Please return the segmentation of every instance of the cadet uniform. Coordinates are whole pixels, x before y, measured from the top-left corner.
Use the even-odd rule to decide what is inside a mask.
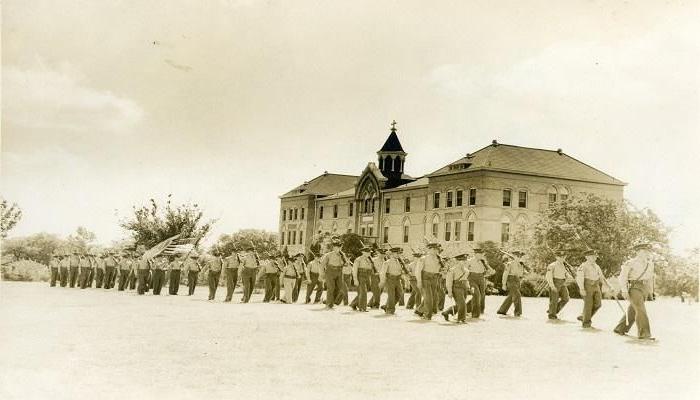
[[[147,287],[146,288],[147,283],[146,281],[151,267],[150,265],[152,261],[143,258],[139,258],[133,262],[136,266],[138,283],[137,292],[139,295],[143,295],[146,291]]]
[[[304,276],[305,270],[304,256],[301,252],[295,256],[294,262],[295,270],[297,278],[296,278],[292,296],[292,301],[296,303],[298,299]]]
[[[336,305],[338,305],[342,302],[346,307],[349,303],[349,289],[352,284],[352,272],[353,268],[351,263],[347,262],[342,268],[342,285],[338,294],[336,297]]]
[[[636,256],[623,264],[619,277],[618,277],[621,290],[626,291],[626,297],[629,301],[627,316],[624,315],[614,330],[617,333],[623,335],[627,333],[636,322],[638,334],[639,339],[653,340],[654,339],[651,335],[650,325],[644,302],[651,292],[651,287],[654,277],[654,265],[648,252],[652,246],[648,244],[639,244],[633,248],[638,251]]]
[[[223,260],[218,256],[208,257],[205,261],[205,267],[208,271],[209,296],[208,300],[214,300],[216,292],[218,288],[221,273],[223,266]]]
[[[165,271],[168,267],[168,262],[166,257],[162,255],[158,255],[153,262],[152,281],[153,295],[160,295],[164,283],[165,275]]]
[[[486,284],[486,277],[493,275],[495,270],[491,268],[483,254],[483,250],[480,247],[474,248],[475,255],[466,261],[466,267],[469,272],[468,280],[472,296],[466,305],[466,311],[471,313],[472,318],[477,318],[485,312]]]
[[[80,262],[81,258],[75,250],[72,255],[68,257],[69,265],[69,287],[73,289],[76,285],[76,282],[78,278]]]
[[[59,270],[60,286],[62,287],[66,287],[68,283],[70,261],[68,256],[62,256],[61,260],[59,262]]]
[[[340,249],[342,243],[338,240],[334,240],[330,243],[333,249],[322,257],[320,263],[320,269],[325,275],[325,282],[327,287],[326,304],[326,308],[330,309],[333,308],[334,301],[343,284],[342,281],[342,268],[347,262]]]
[[[580,266],[577,272],[576,280],[584,300],[583,315],[579,317],[584,328],[591,327],[591,320],[601,305],[602,296],[601,287],[602,282],[605,278],[602,271],[595,261],[597,254],[592,250],[585,252],[586,260]]]
[[[84,256],[80,258],[79,264],[80,270],[79,285],[82,290],[88,287],[88,282],[90,274],[91,266],[90,260],[89,260],[88,256]]]
[[[297,278],[297,270],[294,262],[289,262],[284,265],[283,269],[284,291],[284,299],[282,301],[288,304],[294,303],[293,297],[294,289]]]
[[[229,256],[224,259],[224,269],[227,291],[225,302],[230,302],[232,298],[238,279],[238,272],[241,262],[240,258],[237,253],[234,252]]]
[[[306,290],[306,298],[305,302],[306,304],[310,303],[311,299],[311,295],[314,289],[316,289],[316,293],[314,301],[314,304],[318,303],[321,299],[322,294],[323,290],[323,283],[319,280],[320,272],[320,259],[315,258],[307,264],[306,273],[306,277],[308,282]]]
[[[569,300],[569,292],[566,283],[567,270],[564,262],[563,255],[557,255],[556,260],[548,265],[545,278],[549,286],[549,298],[548,319],[558,319],[557,315]]]
[[[134,256],[133,252],[126,256],[130,262],[130,270],[128,276],[128,287],[131,291],[136,289],[138,260]]]
[[[241,278],[244,291],[242,301],[244,303],[248,303],[252,295],[255,284],[256,270],[259,266],[260,262],[256,254],[251,251],[247,251],[242,258],[242,263]]]
[[[104,289],[111,289],[112,285],[113,277],[116,273],[115,269],[116,269],[118,265],[117,261],[111,252],[104,260],[105,269],[104,284]],[[125,285],[121,285],[122,279],[120,276],[120,290],[123,290],[124,286]],[[124,277],[124,282],[126,279]]]
[[[439,272],[438,279],[438,288],[436,298],[434,313],[444,310],[445,299],[447,295],[446,278],[447,273],[448,269],[443,265]]]
[[[508,291],[508,295],[504,300],[497,313],[502,315],[506,315],[512,303],[515,307],[514,312],[515,317],[522,315],[522,307],[520,287],[521,280],[524,275],[524,265],[520,259],[520,257],[525,253],[518,251],[514,251],[513,254],[518,258],[507,263],[503,271],[502,282],[503,289]]]
[[[428,252],[417,265],[416,274],[418,286],[422,289],[423,300],[420,307],[414,312],[424,319],[430,320],[435,312],[438,286],[438,276],[443,263],[439,255],[440,247],[438,243],[428,243]]]
[[[117,263],[115,259],[115,265],[117,265],[119,273],[118,291],[124,291],[128,287],[129,279],[132,267],[133,262],[130,257],[125,255],[118,260]],[[116,275],[116,273],[112,273],[111,275]],[[109,257],[106,261],[109,261]],[[107,279],[105,283],[107,285]],[[113,257],[110,258],[114,259]]]
[[[104,257],[101,255],[95,258],[96,285],[96,288],[102,288],[104,283],[105,267]]]
[[[370,282],[370,277],[373,273],[374,269],[376,269],[370,256],[370,248],[365,246],[361,250],[362,254],[356,258],[353,264],[352,274],[357,286],[357,295],[350,304],[350,306],[353,310],[357,310],[365,312],[367,311],[367,293]]]
[[[183,265],[183,261],[174,257],[173,256],[170,260],[168,267],[169,271],[169,295],[177,295],[179,290],[180,283],[181,269]]]
[[[379,269],[385,260],[385,255],[384,257],[385,250],[380,248],[376,250],[378,252],[377,256],[373,258],[373,263],[376,267],[376,271],[371,275],[370,282],[370,287],[372,295],[367,305],[371,308],[379,308],[380,304],[381,292],[379,285]]]
[[[191,254],[184,262],[184,270],[187,275],[188,295],[190,296],[194,294],[196,288],[198,276],[199,272],[201,269],[200,265],[197,259],[199,255]]]
[[[260,271],[260,276],[264,278],[265,289],[263,301],[265,303],[269,302],[275,298],[276,283],[280,280],[278,275],[280,270],[275,259],[266,259],[261,262],[262,267]]]
[[[422,299],[420,288],[418,287],[416,275],[416,269],[422,255],[421,253],[413,253],[413,260],[409,263],[408,267],[409,273],[409,284],[411,288],[411,293],[407,302],[406,307],[408,309],[413,309],[415,305],[416,307],[420,306]]]
[[[386,304],[384,307],[386,314],[394,314],[399,292],[398,287],[399,286],[403,268],[397,257],[402,250],[400,247],[395,247],[391,249],[391,256],[383,263],[379,274],[380,280],[379,286],[386,289],[388,295]]]
[[[50,287],[55,287],[59,274],[59,267],[60,261],[58,257],[54,255],[50,259],[49,263],[50,275]]]
[[[444,319],[449,322],[449,315],[457,314],[457,322],[466,323],[466,305],[465,301],[469,287],[468,278],[470,273],[465,261],[467,254],[456,255],[454,264],[446,274],[446,285],[449,297],[454,299],[455,305],[442,312]],[[473,309],[480,309],[475,305]]]

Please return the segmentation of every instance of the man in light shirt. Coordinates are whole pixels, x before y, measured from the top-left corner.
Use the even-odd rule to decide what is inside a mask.
[[[403,272],[403,268],[399,259],[402,249],[399,247],[394,247],[390,249],[389,258],[382,264],[379,275],[380,279],[379,286],[385,288],[388,295],[384,309],[386,314],[391,315],[395,314],[395,308],[398,301],[400,280]]]
[[[416,272],[417,265],[420,261],[423,254],[418,251],[414,251],[412,254],[412,258],[410,259],[408,264],[409,276],[409,284],[411,288],[411,293],[408,300],[407,299],[406,309],[412,309],[419,306],[422,300],[422,295],[417,283]]]
[[[645,300],[651,292],[651,289],[654,278],[654,265],[651,252],[651,245],[647,243],[643,243],[637,245],[633,248],[636,252],[635,256],[623,264],[618,279],[623,296],[630,301],[628,308],[627,316],[624,315],[613,331],[621,335],[625,335],[636,322],[639,339],[648,340],[655,340],[651,335],[650,325],[645,306]]]
[[[576,281],[584,301],[583,315],[578,317],[582,322],[583,328],[590,328],[592,325],[592,318],[601,306],[602,302],[602,296],[601,287],[602,283],[605,278],[600,266],[596,263],[597,253],[593,250],[588,249],[584,254],[586,259],[580,266],[577,271]]]
[[[363,246],[361,249],[361,255],[354,260],[352,274],[353,274],[353,278],[357,285],[357,294],[349,306],[354,310],[358,310],[362,312],[367,312],[367,294],[370,283],[370,278],[375,268],[371,256],[371,249],[367,246]]]
[[[522,261],[523,252],[519,250],[516,250],[512,252],[514,259],[507,263],[506,264],[503,272],[502,281],[502,286],[503,290],[507,290],[508,294],[496,314],[506,315],[511,305],[514,304],[514,314],[517,318],[522,315],[522,307],[520,287],[521,280],[524,275],[524,264]]]
[[[309,304],[311,300],[311,295],[315,288],[316,292],[314,299],[314,304],[319,303],[321,299],[323,291],[323,284],[320,280],[320,258],[316,257],[307,264],[306,273],[306,279],[308,282],[306,289],[306,297],[305,304]]]
[[[241,260],[238,254],[236,249],[228,256],[224,260],[224,269],[227,291],[226,297],[224,302],[231,302],[234,291],[237,284],[238,279],[238,275],[239,269],[241,265]]]
[[[472,298],[466,303],[466,311],[471,313],[472,318],[477,318],[485,312],[486,286],[486,277],[495,274],[495,270],[491,267],[483,253],[483,249],[478,245],[473,248],[474,256],[469,258],[466,262],[466,267],[469,272],[469,285],[472,290]]]
[[[448,322],[450,315],[457,314],[457,323],[466,323],[466,305],[465,301],[469,288],[468,277],[470,273],[466,263],[467,257],[467,253],[460,253],[454,257],[453,265],[446,274],[446,287],[449,298],[454,300],[455,305],[442,312],[443,318]]]
[[[552,320],[558,319],[557,315],[569,301],[569,292],[566,283],[566,279],[569,274],[568,274],[564,259],[565,254],[563,250],[557,250],[555,257],[555,261],[549,264],[546,271],[545,278],[549,287],[549,299],[548,318]]]

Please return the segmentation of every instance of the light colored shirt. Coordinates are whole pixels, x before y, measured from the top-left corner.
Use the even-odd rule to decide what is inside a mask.
[[[429,253],[422,257],[421,262],[422,267],[421,271],[429,272],[432,273],[436,273],[440,272],[441,267],[441,263],[438,255]]]
[[[62,258],[64,259],[60,260],[59,265],[60,268],[68,268],[69,266],[69,259],[67,258]]]
[[[584,261],[580,266],[577,271],[576,281],[580,289],[585,290],[584,285],[585,280],[600,280],[601,282],[605,279],[603,273],[597,263],[593,262]]]
[[[487,261],[483,255],[476,255],[469,258],[466,262],[466,266],[469,272],[478,273],[485,273],[492,274],[496,272],[490,266]]]
[[[255,253],[249,253],[242,257],[242,261],[243,267],[253,269],[257,268],[259,265],[258,261],[254,254]]]
[[[156,270],[164,270],[168,268],[169,264],[166,258],[160,257],[153,260],[153,268]]]
[[[345,261],[339,250],[334,250],[325,254],[321,259],[320,263],[320,267],[325,270],[328,267],[342,267],[345,265]]]
[[[295,277],[296,279],[296,266],[292,263],[288,263],[282,269],[285,276],[286,277]]]
[[[80,260],[79,264],[80,268],[84,268],[86,269],[91,267],[91,265],[90,261],[88,257],[81,257]]]
[[[132,259],[128,257],[124,257],[123,259],[122,257],[118,264],[120,270],[129,270],[131,269],[133,264],[133,260]],[[116,262],[115,265],[117,265]]]
[[[261,264],[265,267],[263,267],[264,273],[275,273],[279,272],[278,265],[277,267],[277,262],[273,260],[266,260]]]
[[[58,259],[56,258],[51,258],[49,262],[49,267],[52,268],[58,268],[60,263]]]
[[[654,263],[650,258],[638,255],[633,258],[623,263],[620,274],[618,278],[621,288],[627,288],[627,281],[651,281],[654,277]]]
[[[317,259],[314,259],[307,264],[307,269],[309,272],[316,273],[320,273],[320,270],[319,259],[315,258]]]
[[[136,265],[136,268],[139,270],[149,270],[150,268],[150,264],[148,260],[141,258],[139,258],[139,259],[135,261]]]
[[[80,263],[80,257],[77,255],[70,255],[68,258],[70,267],[79,267]]]
[[[548,265],[545,275],[545,279],[550,287],[551,288],[556,288],[554,283],[554,279],[562,279],[560,280],[566,279],[567,271],[566,267],[563,262],[558,261],[554,261]]]
[[[182,267],[187,274],[190,271],[194,271],[198,272],[201,268],[198,262],[199,261],[196,261],[192,258],[187,258],[184,262]]]
[[[219,272],[222,270],[223,266],[223,260],[219,257],[211,256],[213,257],[208,257],[205,261],[206,270],[214,272]]]
[[[230,269],[236,269],[240,267],[241,263],[240,257],[239,257],[237,253],[233,253],[233,254],[229,256],[224,259],[224,267]]]
[[[453,284],[457,282],[461,282],[468,286],[468,279],[469,271],[466,262],[457,261],[451,269],[447,272],[446,279],[446,285],[449,295],[452,296],[452,288]]]
[[[183,262],[181,260],[177,259],[174,260],[168,264],[168,269],[171,270],[181,270],[183,266]]]
[[[520,278],[524,275],[524,269],[521,261],[512,260],[505,264],[502,280],[502,283],[505,287],[507,280],[508,276],[514,276]]]

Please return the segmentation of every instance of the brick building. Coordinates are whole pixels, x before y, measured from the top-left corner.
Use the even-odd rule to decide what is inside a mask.
[[[307,250],[315,236],[325,232],[340,234],[352,232],[363,236],[366,243],[374,242],[401,246],[406,249],[421,247],[425,237],[436,238],[447,247],[457,247],[488,240],[503,243],[510,241],[518,230],[523,229],[548,205],[578,193],[591,193],[621,201],[625,183],[565,154],[560,149],[555,151],[492,143],[433,172],[417,178],[406,175],[404,170],[407,154],[401,146],[394,123],[391,132],[377,154],[377,163],[369,162],[359,176],[325,173],[304,183],[281,196],[279,228],[281,243],[292,253]]]

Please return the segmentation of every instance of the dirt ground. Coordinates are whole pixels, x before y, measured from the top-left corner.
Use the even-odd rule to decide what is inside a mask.
[[[50,288],[44,283],[0,282],[0,399],[188,399],[244,397],[250,399],[455,399],[478,398],[503,399],[697,399],[700,355],[698,306],[681,303],[678,299],[663,299],[647,304],[657,342],[649,343],[615,335],[611,331],[621,314],[615,303],[607,300],[594,319],[594,330],[583,330],[575,319],[582,307],[581,300],[572,300],[562,312],[563,321],[552,323],[547,320],[545,299],[524,299],[524,316],[517,319],[494,314],[502,297],[487,297],[487,313],[482,319],[459,326],[436,318],[431,322],[418,322],[410,310],[398,309],[398,316],[386,317],[380,312],[357,313],[344,306],[328,312],[318,305],[263,304],[258,294],[251,304],[239,304],[241,293],[236,293],[233,303],[223,303],[224,290],[219,290],[215,303],[206,302],[207,287],[198,287],[195,296],[187,297],[183,286],[179,296],[138,296],[133,292]]]

